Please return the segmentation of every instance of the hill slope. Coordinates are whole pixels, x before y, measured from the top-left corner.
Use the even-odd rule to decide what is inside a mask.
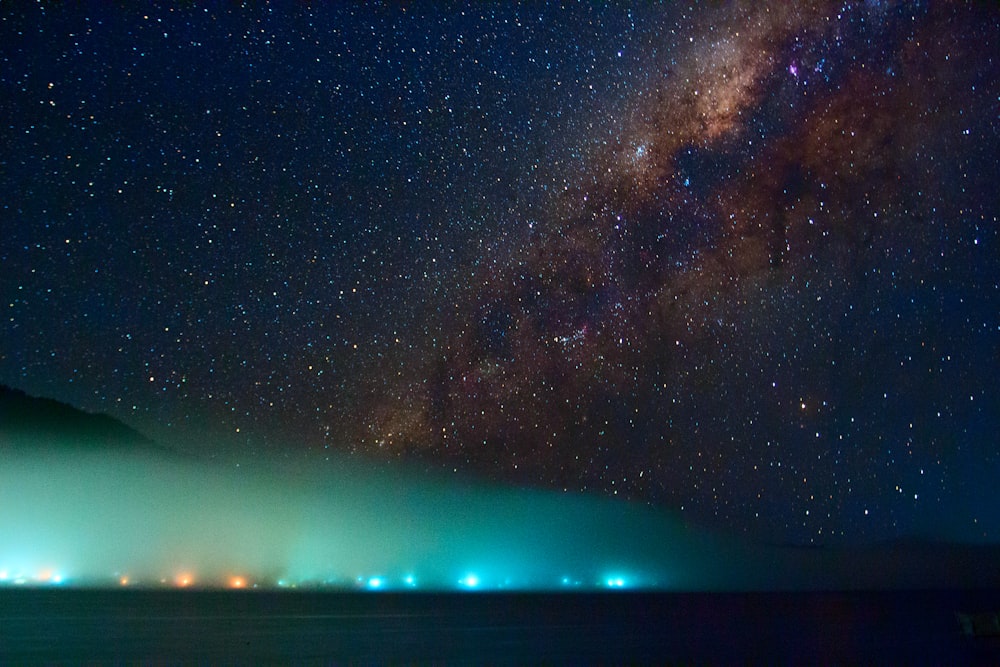
[[[65,446],[86,448],[109,447],[153,447],[154,443],[143,435],[106,414],[89,413],[55,400],[30,396],[22,391],[0,384],[0,446],[27,446],[38,441],[65,443]]]

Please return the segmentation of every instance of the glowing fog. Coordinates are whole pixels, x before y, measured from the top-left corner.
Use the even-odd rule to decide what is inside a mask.
[[[736,574],[714,556],[725,552],[716,541],[692,536],[673,519],[644,507],[588,497],[469,484],[394,471],[376,471],[348,462],[319,470],[269,464],[256,472],[142,451],[87,452],[58,443],[35,443],[30,447],[0,448],[0,585],[68,585],[314,587],[381,589],[475,589],[702,588],[731,583]]]
[[[875,588],[996,585],[996,546],[904,542],[821,549],[756,545],[689,528],[672,515],[641,506],[586,496],[494,486],[394,469],[376,470],[348,460],[322,466],[258,461],[254,469],[175,456],[154,448],[100,447],[81,443],[0,434],[0,586],[216,587],[402,591],[591,590],[613,589],[710,590]]]

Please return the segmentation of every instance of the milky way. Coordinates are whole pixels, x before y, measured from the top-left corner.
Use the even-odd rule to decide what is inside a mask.
[[[399,461],[449,475],[646,502],[699,523],[773,542],[840,543],[917,535],[970,541],[995,540],[1000,526],[990,491],[1000,470],[1000,403],[993,379],[1000,357],[997,172],[1000,14],[989,3],[718,3],[683,7],[510,7],[470,13],[421,7],[178,10],[141,13],[40,6],[2,17],[3,108],[0,231],[0,382],[114,416],[165,441],[200,443],[189,452],[235,462],[290,455],[333,467],[338,454]]]
[[[770,528],[826,540],[862,529],[878,489],[897,491],[900,498],[878,503],[877,531],[892,530],[918,501],[924,475],[945,487],[954,450],[978,444],[954,441],[963,420],[996,421],[996,396],[971,390],[966,400],[983,404],[957,407],[946,356],[949,340],[971,334],[976,348],[997,336],[992,320],[969,322],[970,332],[955,331],[947,300],[995,303],[995,198],[984,180],[968,198],[957,181],[977,180],[939,158],[962,141],[961,116],[977,117],[995,130],[987,95],[949,98],[948,90],[987,88],[986,64],[954,43],[963,33],[939,16],[910,17],[898,7],[889,13],[835,18],[825,11],[740,11],[711,17],[631,112],[608,120],[586,158],[585,171],[500,261],[474,273],[432,365],[401,392],[404,406],[373,426],[376,447],[433,448],[480,469],[559,486],[683,504],[693,491],[704,513]],[[974,389],[986,379],[968,367]],[[958,264],[976,267],[964,276]]]

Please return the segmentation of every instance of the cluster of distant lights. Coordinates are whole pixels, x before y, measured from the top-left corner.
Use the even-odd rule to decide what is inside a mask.
[[[135,579],[125,574],[117,574],[103,581],[91,579],[75,579],[58,570],[46,568],[31,572],[0,569],[0,586],[47,587],[74,586],[116,586],[122,588],[166,588],[177,589],[200,588],[241,590],[246,589],[324,589],[379,591],[417,590],[421,588],[415,574],[395,578],[381,575],[361,576],[351,579],[304,580],[282,579],[275,581],[256,581],[247,576],[233,575],[227,578],[201,580],[192,572],[182,571],[170,577],[148,580]],[[566,576],[549,586],[536,585],[521,587],[508,580],[490,581],[473,572],[469,572],[454,581],[452,589],[470,591],[537,589],[625,589],[637,587],[637,582],[625,576],[615,575],[587,583],[577,578]],[[449,586],[430,585],[426,590],[448,590]]]
[[[62,573],[48,569],[44,569],[31,574],[20,572],[14,573],[5,569],[0,571],[0,584],[7,585],[51,585],[56,586],[66,583],[66,578]]]

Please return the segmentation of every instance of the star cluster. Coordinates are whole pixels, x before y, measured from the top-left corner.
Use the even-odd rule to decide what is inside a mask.
[[[285,447],[322,461],[331,450],[411,462],[516,483],[623,497],[681,510],[698,520],[768,540],[822,543],[914,535],[995,540],[1000,522],[987,499],[999,469],[1000,402],[992,378],[1000,360],[997,166],[1000,102],[997,68],[1000,14],[976,3],[812,2],[677,6],[511,6],[482,11],[406,6],[119,10],[40,5],[2,18],[3,136],[0,381],[116,416],[155,436],[206,434],[209,452],[250,459],[258,449]]]

